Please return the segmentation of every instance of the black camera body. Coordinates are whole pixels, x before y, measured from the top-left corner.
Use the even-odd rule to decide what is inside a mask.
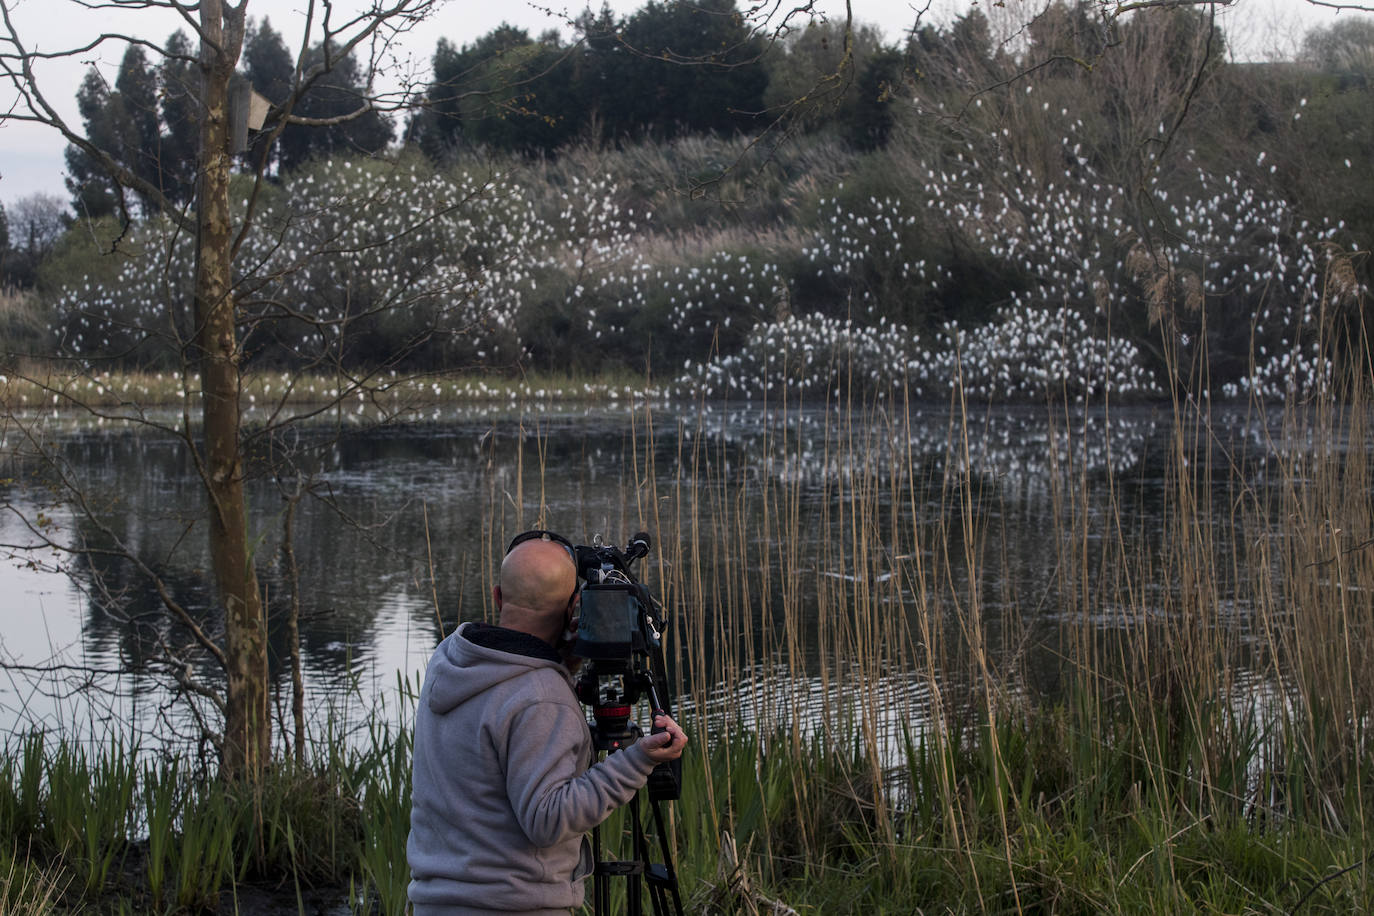
[[[649,552],[649,535],[639,532],[624,550],[603,544],[575,547],[579,575],[584,583],[580,589],[578,623],[570,652],[585,661],[575,688],[580,701],[592,709],[591,729],[596,750],[608,752],[620,749],[644,733],[631,719],[635,703],[647,695],[653,715],[673,713],[662,646],[665,622],[649,590],[634,577],[631,564]],[[647,785],[651,800],[677,800],[680,796],[681,759],[654,768]]]
[[[636,656],[646,653],[650,648],[645,632],[646,613],[642,594],[643,587],[635,583],[608,582],[584,584],[580,591],[579,623],[572,646],[572,654],[587,661],[608,666],[631,663]]]

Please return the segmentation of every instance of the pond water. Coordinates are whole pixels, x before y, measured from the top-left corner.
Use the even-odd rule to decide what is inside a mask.
[[[765,723],[782,714],[822,717],[838,703],[926,709],[931,686],[960,673],[930,670],[916,657],[887,653],[865,698],[846,697],[846,665],[863,666],[863,645],[852,658],[835,658],[833,630],[818,607],[907,575],[901,561],[915,551],[947,556],[948,593],[979,596],[980,639],[996,659],[1016,653],[1028,687],[1054,689],[1057,652],[1052,634],[1027,647],[1027,632],[1051,633],[1063,613],[1057,537],[1067,512],[1086,515],[1086,551],[1105,534],[1090,519],[1106,512],[1146,550],[1156,550],[1170,501],[1169,454],[1178,448],[1169,412],[1143,406],[1111,410],[982,409],[962,418],[936,406],[850,413],[833,410],[704,409],[627,405],[589,409],[441,409],[401,426],[326,421],[253,444],[249,499],[263,588],[278,623],[291,601],[280,549],[287,499],[302,491],[291,541],[299,564],[302,661],[312,715],[356,718],[386,700],[400,677],[416,680],[441,633],[490,613],[491,573],[508,538],[529,527],[551,527],[584,544],[597,535],[618,543],[645,529],[656,541],[641,575],[664,598],[670,615],[669,654],[676,688],[686,704],[728,706],[744,722]],[[0,535],[7,557],[0,568],[5,610],[0,632],[0,732],[11,734],[36,726],[94,732],[115,723],[155,742],[195,732],[179,701],[179,674],[214,683],[216,672],[163,610],[150,573],[211,633],[219,627],[207,571],[203,500],[195,468],[178,439],[137,424],[52,416],[39,419],[46,447],[87,497],[89,514],[78,514],[49,470],[18,456],[30,442],[9,428]],[[1277,446],[1279,418],[1216,410],[1183,447],[1214,499],[1224,505],[1238,484],[1263,487],[1266,462],[1295,441]],[[920,589],[895,584],[886,596],[892,620],[907,621]],[[273,624],[273,677],[289,709],[284,630]],[[62,545],[120,546],[141,560],[40,547],[44,538]],[[855,538],[856,529],[884,527],[917,534]],[[1097,625],[1110,630],[1120,609],[1099,607]],[[1020,622],[1013,640],[1005,621],[1013,611]]]

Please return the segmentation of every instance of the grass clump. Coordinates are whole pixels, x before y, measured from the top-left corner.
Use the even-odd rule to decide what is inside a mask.
[[[10,916],[42,916],[55,910],[57,900],[63,896],[64,887],[60,882],[61,876],[37,866],[26,853],[20,851],[0,850],[0,910]]]
[[[683,801],[669,807],[669,844],[690,913],[828,913],[1003,912],[1105,913],[1214,911],[1219,912],[1363,911],[1374,905],[1374,892],[1364,874],[1368,837],[1354,822],[1338,829],[1271,804],[1264,793],[1275,775],[1256,742],[1232,744],[1233,768],[1253,774],[1244,791],[1201,791],[1198,744],[1208,736],[1185,726],[1149,752],[1129,742],[1137,710],[1125,703],[1095,704],[1080,690],[1068,702],[1017,706],[989,725],[976,720],[941,731],[908,732],[897,753],[880,755],[847,727],[825,728],[803,739],[790,730],[695,732],[684,771]],[[37,824],[28,854],[0,856],[9,877],[0,894],[43,902],[34,912],[149,911],[179,913],[239,911],[255,889],[288,906],[320,901],[361,913],[404,913],[411,748],[405,733],[374,719],[362,738],[332,732],[315,741],[313,763],[280,763],[254,793],[193,772],[174,759],[136,761],[132,748],[113,741],[91,759],[69,744],[32,735],[2,756],[5,848],[16,848],[18,824]],[[73,805],[50,794],[49,783],[71,791],[80,773],[94,790],[82,804],[96,829],[79,843],[72,838]],[[623,808],[602,827],[609,858],[630,827]],[[30,768],[42,768],[36,797]],[[123,790],[130,772],[138,775],[133,792]]]
[[[34,733],[6,749],[0,757],[0,841],[23,854],[0,856],[9,878],[0,878],[0,894],[46,901],[41,908],[16,912],[219,912],[249,892],[270,898],[344,900],[352,883],[359,912],[399,913],[406,888],[395,879],[403,871],[404,853],[384,866],[379,846],[390,856],[395,852],[387,840],[404,842],[404,833],[364,829],[365,822],[380,826],[401,818],[408,825],[409,758],[406,741],[385,743],[386,752],[349,750],[345,742],[320,746],[320,757],[307,763],[282,760],[254,787],[232,783],[193,770],[171,756],[151,758],[117,739],[93,753],[77,742]],[[383,758],[397,762],[396,747],[405,761],[404,772],[377,768]]]

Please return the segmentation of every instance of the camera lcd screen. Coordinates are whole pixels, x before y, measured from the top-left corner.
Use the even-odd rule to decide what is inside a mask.
[[[588,586],[582,589],[578,628],[572,652],[583,659],[608,661],[628,659],[631,655],[636,624],[637,602],[629,588],[618,586]]]

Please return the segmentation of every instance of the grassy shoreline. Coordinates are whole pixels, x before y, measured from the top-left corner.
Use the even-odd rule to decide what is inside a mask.
[[[1174,745],[1163,782],[1146,752],[1101,740],[1129,726],[1115,716],[1088,722],[1082,697],[1070,703],[907,744],[900,760],[881,762],[885,787],[864,779],[874,764],[859,747],[818,740],[797,745],[787,734],[696,735],[686,769],[683,801],[672,806],[680,887],[690,913],[745,913],[779,902],[799,913],[1032,912],[1079,913],[1198,912],[1359,912],[1374,906],[1367,870],[1369,836],[1361,828],[1336,829],[1315,810],[1257,810],[1245,792],[1210,794],[1188,770],[1197,745],[1217,740],[1217,734],[1191,734]],[[409,806],[409,747],[403,727],[369,724],[375,743],[350,749],[321,738],[304,766],[282,760],[254,796],[164,758],[149,761],[115,738],[93,751],[31,735],[0,755],[0,903],[11,913],[245,913],[295,910],[298,900],[363,913],[403,913],[405,888],[404,848]],[[1235,746],[1231,760],[1237,772],[1267,773],[1251,747]],[[946,770],[958,773],[956,800],[940,789]],[[613,839],[624,824],[617,815],[602,831]]]
[[[627,373],[578,378],[555,374],[527,374],[516,377],[502,374],[439,373],[354,376],[251,371],[244,374],[241,387],[241,405],[245,410],[333,406],[352,408],[360,404],[389,411],[404,411],[451,403],[495,404],[534,401],[577,403],[633,402],[669,397],[667,388],[646,384],[644,378]],[[199,375],[167,372],[124,372],[69,375],[47,370],[0,373],[0,410],[15,411],[34,409],[134,409],[175,407],[200,401]]]

